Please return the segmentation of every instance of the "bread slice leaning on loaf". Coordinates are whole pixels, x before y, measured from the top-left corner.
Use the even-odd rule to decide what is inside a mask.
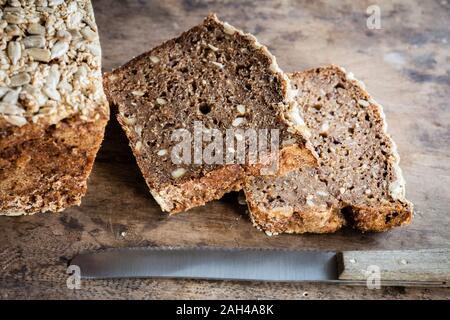
[[[331,233],[346,225],[365,231],[384,231],[410,222],[412,217],[412,204],[405,199],[405,185],[399,165],[399,157],[394,143],[386,131],[387,127],[382,107],[374,101],[364,89],[364,85],[343,69],[335,66],[328,66],[290,75],[292,86],[297,92],[296,98],[306,123],[312,132],[311,140],[319,157],[320,168],[313,168],[304,166],[281,177],[257,177],[249,180],[244,189],[253,224],[270,235],[282,233]]]
[[[97,29],[90,0],[63,1],[59,4],[47,5],[47,1],[21,1],[14,1],[14,7],[10,7],[9,2],[2,7],[3,18],[8,24],[2,35],[3,49],[0,53],[2,68],[0,75],[0,215],[17,215],[48,211],[57,212],[73,205],[79,205],[87,187],[87,180],[92,168],[94,159],[102,141],[106,124],[109,118],[109,107],[103,91],[101,71],[101,55]]]
[[[273,55],[253,37],[221,21],[212,13],[198,26],[136,58],[109,74],[105,79],[106,92],[111,103],[118,106],[117,118],[129,139],[134,155],[152,194],[163,210],[172,213],[183,211],[222,197],[225,193],[241,189],[246,176],[261,174],[261,163],[230,161],[208,163],[190,156],[183,163],[173,158],[177,142],[172,139],[176,130],[185,130],[187,135],[195,136],[195,123],[202,125],[204,133],[219,132],[223,137],[228,129],[280,130],[279,137],[283,145],[279,155],[279,169],[274,174],[292,169],[306,163],[312,165],[317,162],[311,145],[308,141],[308,133],[291,92],[289,79],[279,68]],[[201,150],[206,151],[209,142],[201,140]],[[242,135],[236,134],[235,143],[246,138]]]

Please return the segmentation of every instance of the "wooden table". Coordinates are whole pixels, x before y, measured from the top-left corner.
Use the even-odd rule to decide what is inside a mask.
[[[411,226],[381,234],[362,234],[349,229],[330,235],[287,235],[268,237],[253,228],[243,207],[236,206],[236,194],[206,206],[169,218],[161,212],[149,193],[121,130],[113,119],[108,126],[106,138],[100,151],[89,184],[89,191],[81,207],[72,208],[61,214],[44,214],[28,217],[1,217],[0,223],[0,294],[2,298],[274,298],[286,299],[335,298],[450,298],[450,289],[386,288],[378,290],[321,284],[305,283],[299,284],[174,280],[151,280],[83,281],[81,290],[67,290],[66,262],[79,252],[112,247],[180,245],[186,246],[259,247],[336,250],[404,249],[449,247],[450,240],[450,4],[445,1],[377,1],[381,9],[381,30],[369,30],[366,25],[366,9],[372,1],[292,1],[288,0],[266,1],[210,1],[188,0],[183,1],[93,0],[101,36],[105,71],[116,67],[133,57],[199,23],[208,12],[215,11],[221,18],[256,35],[278,58],[279,63],[286,72],[332,63],[344,66],[366,83],[368,89],[385,108],[390,132],[398,144],[407,185],[407,196],[415,203],[416,215]]]

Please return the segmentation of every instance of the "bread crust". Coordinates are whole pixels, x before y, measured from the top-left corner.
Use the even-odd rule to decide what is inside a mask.
[[[335,232],[347,224],[346,220],[339,209],[334,207],[329,207],[319,211],[308,210],[300,212],[289,206],[272,210],[267,210],[254,201],[248,201],[254,198],[253,193],[244,187],[244,192],[246,197],[252,223],[259,230],[263,231],[270,236],[286,233],[291,234],[314,233],[318,234],[331,233]]]
[[[63,120],[54,125],[45,127],[40,125],[31,124],[21,127],[11,127],[6,131],[7,135],[0,138],[0,215],[18,216],[48,211],[59,212],[70,206],[79,205],[87,189],[87,180],[92,169],[95,157],[103,139],[105,126],[109,118],[109,111],[105,108],[99,118],[93,121],[84,121],[77,115]]]

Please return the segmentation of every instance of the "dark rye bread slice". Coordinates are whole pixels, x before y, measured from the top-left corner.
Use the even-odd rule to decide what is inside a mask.
[[[306,123],[311,131],[311,141],[319,157],[320,169],[305,166],[282,177],[273,178],[265,177],[254,178],[244,188],[252,220],[256,226],[269,234],[290,233],[328,233],[336,231],[344,225],[349,225],[363,231],[384,231],[394,227],[409,223],[412,217],[412,205],[405,198],[405,188],[395,144],[386,132],[386,124],[382,107],[373,100],[364,89],[364,85],[343,69],[335,66],[328,66],[290,75],[292,85],[297,90],[297,99]]]
[[[240,163],[214,164],[176,164],[171,159],[173,148],[178,142],[170,139],[176,129],[186,129],[193,135],[195,122],[200,121],[206,130],[218,129],[225,136],[226,129],[280,129],[280,140],[284,143],[280,155],[279,172],[285,172],[305,163],[314,164],[316,160],[312,146],[307,140],[308,133],[293,97],[288,77],[279,68],[273,55],[252,36],[218,20],[215,15],[209,15],[202,24],[134,59],[105,77],[105,88],[110,102],[118,107],[118,120],[129,139],[134,155],[152,194],[163,210],[173,213],[184,211],[221,197],[228,192],[241,189],[246,176],[260,174],[261,164]]]

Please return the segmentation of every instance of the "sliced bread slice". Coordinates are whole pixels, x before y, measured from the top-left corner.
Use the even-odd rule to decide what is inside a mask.
[[[280,130],[278,139],[284,143],[278,155],[279,165],[274,174],[296,168],[303,163],[313,164],[317,162],[312,146],[308,141],[308,131],[301,117],[291,90],[289,79],[279,68],[273,55],[252,36],[220,21],[213,13],[207,17],[202,24],[134,59],[106,76],[105,87],[110,102],[118,107],[118,120],[129,139],[134,155],[152,194],[163,210],[173,213],[184,211],[221,197],[228,192],[241,189],[246,176],[263,174],[261,170],[263,161],[256,163],[220,160],[221,154],[211,163],[195,157],[197,149],[205,151],[210,143],[202,140],[187,148],[191,155],[178,153],[180,140],[193,138],[196,133],[196,125],[201,124],[201,133],[222,133],[223,141],[218,143],[228,151],[233,152],[225,142],[225,134],[228,129],[269,129]],[[247,140],[246,136],[236,134],[232,141]],[[175,131],[184,137],[179,140],[174,138]],[[274,159],[274,153],[268,152],[266,159]],[[266,142],[271,141],[268,134]]]
[[[373,100],[365,90],[363,84],[341,68],[334,66],[328,66],[290,75],[292,85],[297,91],[296,97],[306,123],[312,132],[311,140],[319,157],[320,169],[303,167],[282,177],[257,177],[249,180],[244,189],[252,220],[256,226],[269,234],[288,233],[327,233],[336,231],[344,225],[349,225],[363,231],[384,231],[394,227],[409,223],[412,217],[412,205],[405,198],[405,188],[395,144],[386,132],[386,123],[382,107]]]

